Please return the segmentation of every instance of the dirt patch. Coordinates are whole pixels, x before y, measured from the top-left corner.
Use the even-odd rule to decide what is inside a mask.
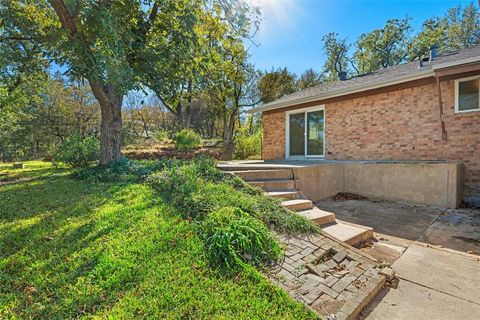
[[[357,194],[345,192],[340,192],[333,196],[332,199],[335,201],[358,200],[366,200],[369,198]]]
[[[460,209],[467,209],[480,210],[480,207],[474,205],[470,203],[463,201],[459,206]]]
[[[12,175],[11,173],[7,172],[0,172],[0,183],[9,182],[17,180],[18,178]]]
[[[18,178],[17,177],[7,180],[0,180],[0,187],[7,185],[23,182],[25,182],[33,180],[33,178]]]

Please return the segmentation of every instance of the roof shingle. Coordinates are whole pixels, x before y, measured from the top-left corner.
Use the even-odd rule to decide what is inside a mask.
[[[264,109],[274,109],[276,105],[283,107],[287,104],[291,105],[309,98],[321,98],[329,94],[332,94],[338,91],[353,91],[369,85],[391,81],[402,78],[419,76],[424,73],[432,70],[437,66],[448,63],[478,57],[480,61],[480,45],[456,51],[443,53],[439,55],[432,61],[427,61],[423,63],[423,67],[420,67],[419,61],[414,61],[386,68],[363,75],[353,77],[343,81],[327,82],[314,87],[308,88],[282,97],[272,102],[265,104],[258,108],[260,112]],[[255,112],[255,108],[251,111]]]

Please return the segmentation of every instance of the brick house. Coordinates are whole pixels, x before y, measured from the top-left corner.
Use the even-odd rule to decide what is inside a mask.
[[[329,83],[297,92],[251,110],[263,113],[264,135],[262,156],[264,160],[296,159],[363,160],[462,160],[464,167],[464,197],[475,202],[480,196],[480,46],[437,55],[433,50],[429,58],[384,69],[364,75]]]

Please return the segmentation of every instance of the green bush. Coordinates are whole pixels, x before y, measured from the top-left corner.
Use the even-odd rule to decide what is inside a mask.
[[[187,151],[195,148],[200,146],[201,140],[200,136],[195,132],[191,129],[183,129],[176,134],[175,139],[174,139],[178,149],[182,151]]]
[[[149,180],[150,185],[159,192],[164,199],[169,202],[182,214],[184,218],[203,219],[212,211],[219,210],[224,207],[234,206],[239,208],[260,220],[276,231],[290,233],[313,233],[317,231],[317,227],[309,221],[285,208],[280,205],[280,200],[266,197],[260,189],[252,187],[239,178],[216,168],[213,160],[204,158],[189,162],[176,161],[167,166],[160,172],[151,176]]]
[[[207,256],[213,264],[223,266],[230,270],[235,270],[247,263],[255,265],[261,265],[269,262],[278,260],[281,254],[281,248],[268,228],[261,222],[238,208],[232,207],[225,207],[210,213],[204,221],[199,225],[200,231],[200,235],[205,242]]]
[[[155,139],[156,139],[161,142],[169,142],[171,138],[171,131],[170,131],[167,129],[159,129],[161,130],[156,130],[153,135],[154,135]]]
[[[127,158],[122,158],[118,161],[103,165],[98,165],[94,167],[79,168],[72,173],[73,177],[80,180],[84,180],[106,182],[139,182],[143,181],[151,174],[155,171],[162,169],[166,164],[166,162],[152,161],[134,161]]]
[[[200,207],[201,203],[196,200],[196,196],[202,183],[198,175],[194,166],[181,166],[175,165],[172,167],[166,168],[160,172],[149,177],[148,181],[161,195],[164,199],[169,201],[183,216],[185,218],[192,218],[196,219],[199,215],[203,215],[203,213],[208,212],[208,208],[204,207]]]
[[[78,134],[74,134],[66,139],[57,149],[54,153],[54,162],[61,162],[66,164],[74,168],[83,167],[87,166],[92,162],[98,160],[99,156],[100,146],[99,142],[97,138],[93,136],[83,138]]]
[[[199,216],[204,216],[210,211],[220,209],[224,207],[233,206],[237,207],[248,213],[252,216],[260,220],[267,226],[276,231],[290,234],[307,233],[312,233],[316,232],[317,228],[314,224],[295,213],[281,206],[279,199],[270,198],[255,190],[251,193],[247,193],[241,189],[236,189],[233,184],[227,183],[220,183],[204,182],[199,190],[188,198],[188,207],[184,209],[192,215]]]
[[[253,134],[249,134],[246,128],[241,128],[237,133],[235,139],[235,148],[234,159],[260,159],[261,157],[262,131],[261,128],[256,130]]]

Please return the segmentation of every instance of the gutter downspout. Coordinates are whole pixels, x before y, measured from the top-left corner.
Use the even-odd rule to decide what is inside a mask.
[[[435,76],[437,85],[437,91],[439,108],[440,118],[442,134],[442,140],[446,141],[447,139],[447,132],[445,127],[444,116],[442,99],[442,95],[440,82],[440,78],[439,76]]]

